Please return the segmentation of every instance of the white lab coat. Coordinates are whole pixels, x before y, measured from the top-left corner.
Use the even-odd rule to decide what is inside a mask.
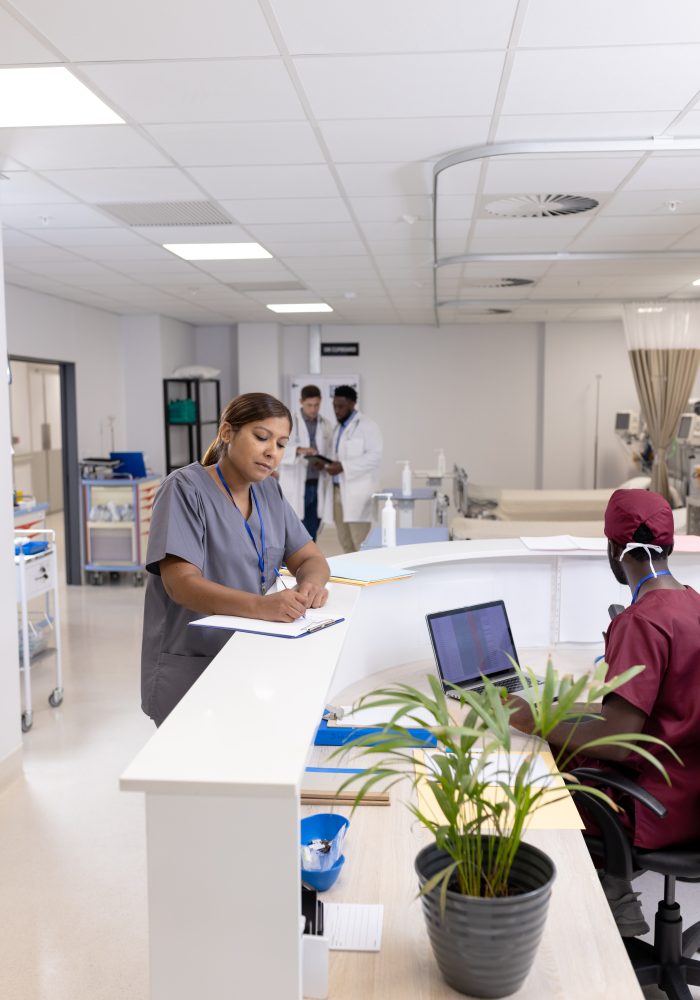
[[[307,425],[299,410],[294,418],[292,431],[282,460],[278,468],[279,480],[283,493],[301,520],[304,516],[304,500],[306,477],[309,461],[296,453],[297,447],[306,448],[311,446]],[[318,483],[318,497],[317,512],[321,521],[332,521],[332,482],[328,476],[320,472]],[[331,457],[333,427],[327,419],[319,415],[316,437],[316,450],[327,458]]]
[[[378,492],[380,487],[380,467],[382,459],[383,441],[380,429],[374,421],[356,409],[355,415],[341,434],[336,458],[343,464],[343,471],[339,477],[339,482],[345,522],[372,522],[372,494]],[[335,445],[339,427],[333,430],[333,444]],[[334,452],[328,457],[336,457]]]

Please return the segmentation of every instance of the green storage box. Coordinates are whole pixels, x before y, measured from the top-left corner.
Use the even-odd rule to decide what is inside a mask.
[[[183,399],[171,400],[168,404],[168,419],[170,424],[194,424],[197,420],[196,400],[187,398]]]

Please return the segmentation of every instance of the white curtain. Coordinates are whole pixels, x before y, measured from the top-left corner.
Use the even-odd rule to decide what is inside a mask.
[[[648,429],[654,452],[651,489],[670,499],[666,454],[674,438],[681,414],[685,411],[700,361],[700,302],[691,301],[661,302],[635,302],[624,306],[624,325],[630,359],[643,417]]]

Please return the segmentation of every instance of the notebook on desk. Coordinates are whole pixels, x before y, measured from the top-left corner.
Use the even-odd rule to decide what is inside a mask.
[[[510,692],[522,691],[522,684],[512,662],[519,663],[504,602],[498,600],[473,606],[448,610],[427,615],[426,620],[440,678],[447,696],[458,699],[459,691],[453,688],[479,691],[483,689],[483,677],[488,677],[493,683],[506,688]]]

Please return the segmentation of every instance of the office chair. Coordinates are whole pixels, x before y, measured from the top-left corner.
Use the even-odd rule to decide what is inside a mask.
[[[652,850],[635,848],[629,839],[629,835],[613,810],[599,799],[570,784],[570,789],[598,827],[598,836],[583,836],[594,859],[602,859],[602,867],[606,873],[630,880],[644,871],[652,871],[664,875],[664,891],[656,912],[653,945],[634,938],[623,938],[624,944],[641,986],[656,984],[672,1000],[693,1000],[688,985],[700,985],[700,961],[691,957],[700,946],[700,921],[683,931],[679,904],[675,900],[675,884],[677,879],[688,882],[700,882],[700,842]],[[657,799],[628,778],[617,772],[584,767],[570,772],[581,783],[619,791],[641,803],[659,817],[666,815],[666,809]]]

